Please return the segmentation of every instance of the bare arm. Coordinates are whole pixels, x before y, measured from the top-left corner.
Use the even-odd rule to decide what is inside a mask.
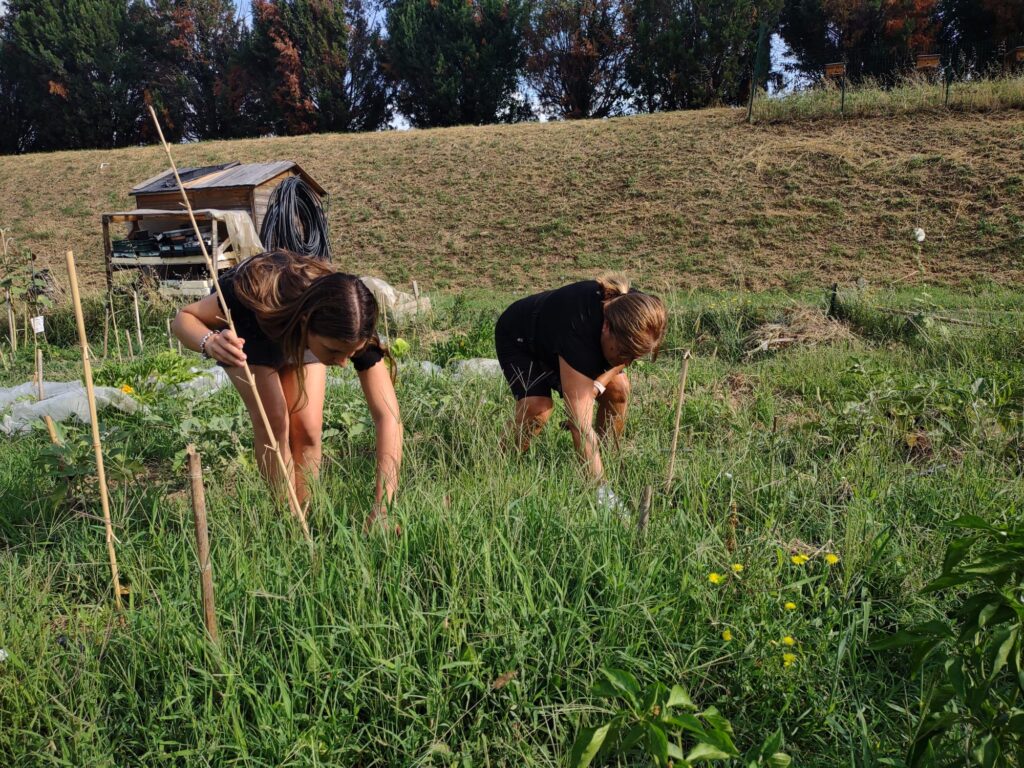
[[[377,465],[375,495],[375,517],[385,500],[390,503],[397,488],[402,455],[403,426],[395,390],[386,364],[382,361],[357,374],[375,426],[376,436],[376,455]]]
[[[222,331],[207,338],[206,351],[212,358],[229,366],[243,366],[246,357],[243,351],[244,341],[228,329],[217,295],[210,295],[179,310],[172,323],[172,331],[184,346],[194,351],[200,351],[200,342],[211,331]]]
[[[603,466],[598,446],[598,439],[593,427],[593,407],[595,399],[594,381],[571,367],[564,359],[559,357],[560,378],[564,401],[568,412],[570,428],[578,455],[583,461],[592,479],[599,482],[603,480]]]

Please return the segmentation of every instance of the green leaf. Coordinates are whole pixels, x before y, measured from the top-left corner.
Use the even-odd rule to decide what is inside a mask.
[[[669,708],[676,707],[684,707],[690,709],[696,709],[686,690],[681,685],[673,685],[669,693],[668,699],[665,706]]]
[[[992,663],[992,667],[989,678],[994,679],[999,672],[1005,667],[1010,654],[1017,640],[1019,632],[1019,626],[1015,626],[1011,628],[1005,628],[995,633],[993,641],[998,644],[995,649]]]
[[[644,723],[649,752],[660,766],[667,766],[668,760],[668,741],[667,736],[664,730],[656,724],[648,721]]]
[[[727,734],[732,735],[733,729],[729,720],[722,715],[714,706],[709,708],[699,715],[716,729],[722,731]]]
[[[974,515],[964,515],[954,520],[949,524],[953,527],[982,530],[992,532],[998,532],[998,529],[982,518]]]
[[[597,754],[604,742],[611,724],[596,728],[583,728],[573,745],[570,753],[569,764],[570,768],[587,768]]]
[[[984,768],[991,768],[995,765],[1000,753],[999,745],[995,737],[991,734],[987,734],[980,739],[977,745],[971,752],[973,759]]]
[[[944,560],[942,571],[944,575],[949,575],[954,567],[965,558],[971,547],[977,541],[977,537],[967,537],[956,539],[948,545]]]
[[[709,743],[701,742],[696,745],[686,756],[686,762],[695,762],[705,760],[728,760],[731,756],[730,754]]]
[[[600,672],[615,690],[620,695],[625,696],[634,706],[638,705],[636,696],[639,691],[639,685],[634,677],[630,673],[623,670],[602,668]]]
[[[767,758],[767,765],[771,768],[788,768],[791,764],[792,760],[790,756],[783,752],[776,752]]]

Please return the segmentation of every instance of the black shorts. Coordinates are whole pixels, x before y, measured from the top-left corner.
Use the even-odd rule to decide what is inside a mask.
[[[562,392],[559,373],[547,365],[534,359],[528,347],[514,338],[498,330],[495,336],[496,352],[503,373],[516,400],[536,396],[552,398],[552,391]]]

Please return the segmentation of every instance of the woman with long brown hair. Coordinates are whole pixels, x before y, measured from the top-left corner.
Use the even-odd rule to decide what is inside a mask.
[[[553,390],[559,392],[568,412],[568,426],[578,453],[597,488],[597,503],[614,509],[622,506],[605,482],[598,441],[608,433],[620,438],[624,428],[631,388],[624,369],[635,360],[650,354],[655,357],[666,332],[667,316],[663,302],[657,297],[630,288],[627,279],[609,275],[520,299],[507,308],[497,322],[495,336],[498,359],[516,401],[513,428],[518,448],[524,452],[554,412]],[[597,402],[597,425],[595,431],[593,405]]]
[[[373,508],[365,524],[386,520],[386,508],[397,487],[402,451],[402,424],[391,372],[383,361],[388,356],[376,332],[378,305],[371,291],[355,276],[339,273],[327,262],[284,251],[273,251],[250,258],[218,278],[237,333],[231,333],[215,293],[180,309],[171,327],[184,345],[222,364],[240,394],[252,419],[257,460],[262,474],[273,484],[292,481],[301,504],[308,499],[308,480],[318,475],[322,456],[321,441],[327,366],[353,362],[376,428],[377,473]],[[291,476],[282,478],[242,365],[249,363],[262,402]]]

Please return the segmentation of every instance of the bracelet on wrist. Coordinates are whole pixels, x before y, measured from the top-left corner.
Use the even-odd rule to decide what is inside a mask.
[[[206,349],[208,341],[214,336],[219,335],[220,331],[210,331],[204,335],[199,344],[199,351],[202,356],[207,359],[212,359]]]

